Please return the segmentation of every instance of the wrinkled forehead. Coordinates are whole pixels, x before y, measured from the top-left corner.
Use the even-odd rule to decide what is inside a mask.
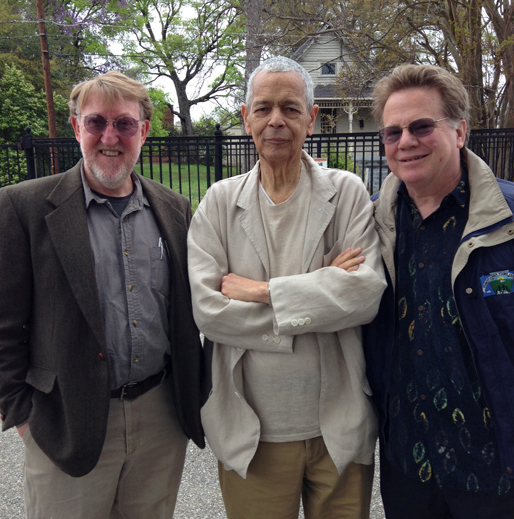
[[[306,103],[306,91],[303,79],[296,71],[280,72],[261,70],[255,77],[253,84],[253,92],[252,105],[255,101],[265,99],[271,101],[276,101],[280,98],[287,97],[285,98],[299,97],[302,101]]]
[[[100,105],[116,110],[120,110],[126,107],[127,103],[137,103],[139,106],[140,116],[143,117],[143,109],[139,101],[136,97],[124,96],[112,92],[112,91],[94,86],[77,98],[77,112],[81,113],[84,107],[90,103],[94,103]]]

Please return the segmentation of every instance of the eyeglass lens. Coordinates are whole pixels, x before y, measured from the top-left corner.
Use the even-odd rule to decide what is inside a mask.
[[[427,136],[433,133],[435,127],[435,123],[445,119],[435,120],[428,118],[422,118],[424,119],[419,119],[412,122],[406,127],[412,135],[418,138]],[[393,144],[399,141],[402,135],[403,128],[399,126],[390,126],[384,128],[379,131],[379,136],[384,144]]]
[[[89,133],[93,135],[99,135],[104,132],[109,122],[112,121],[114,127],[118,132],[118,133],[124,137],[132,137],[137,133],[139,121],[131,117],[123,116],[115,120],[106,119],[101,114],[92,114],[84,116],[84,126]]]

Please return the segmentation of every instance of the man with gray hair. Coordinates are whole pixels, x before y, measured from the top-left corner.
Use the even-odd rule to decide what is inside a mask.
[[[374,197],[375,216],[388,282],[377,318],[364,329],[367,371],[381,419],[381,489],[387,519],[511,519],[514,515],[514,298],[514,184],[496,178],[484,162],[465,147],[469,115],[468,93],[459,79],[438,66],[403,65],[376,84],[374,108],[391,173],[385,180],[379,194]]]
[[[369,392],[365,375],[360,326],[374,318],[385,285],[369,197],[361,180],[352,173],[321,167],[301,149],[307,136],[313,132],[318,106],[313,103],[313,83],[304,69],[292,60],[280,56],[266,61],[250,76],[247,102],[241,107],[246,131],[253,136],[260,160],[249,173],[218,182],[210,188],[194,215],[188,237],[190,278],[195,319],[209,346],[212,340],[212,391],[201,413],[208,443],[218,458],[221,490],[229,519],[290,519],[298,516],[301,498],[306,519],[368,518],[373,471],[373,458],[376,435],[376,419],[368,397]]]
[[[29,181],[0,189],[0,412],[4,430],[16,426],[25,446],[25,498],[27,519],[171,519],[183,468],[188,436],[200,446],[205,445],[199,415],[200,401],[201,345],[192,314],[188,282],[186,234],[191,216],[189,201],[169,188],[140,176],[133,171],[150,126],[152,105],[144,85],[117,72],[110,72],[75,86],[70,99],[70,117],[84,159],[64,174]]]

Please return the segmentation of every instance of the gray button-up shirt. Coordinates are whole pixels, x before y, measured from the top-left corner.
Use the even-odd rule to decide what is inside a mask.
[[[94,255],[96,278],[104,320],[111,377],[111,389],[115,389],[129,382],[141,381],[163,369],[170,359],[169,327],[168,318],[170,283],[169,261],[165,245],[148,201],[143,193],[141,183],[133,172],[134,192],[120,218],[108,200],[93,193],[86,181],[82,171],[91,247]]]

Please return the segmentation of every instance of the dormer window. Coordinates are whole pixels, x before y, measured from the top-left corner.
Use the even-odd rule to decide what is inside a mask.
[[[335,75],[336,73],[336,64],[334,63],[328,63],[321,66],[321,74],[324,75]]]

